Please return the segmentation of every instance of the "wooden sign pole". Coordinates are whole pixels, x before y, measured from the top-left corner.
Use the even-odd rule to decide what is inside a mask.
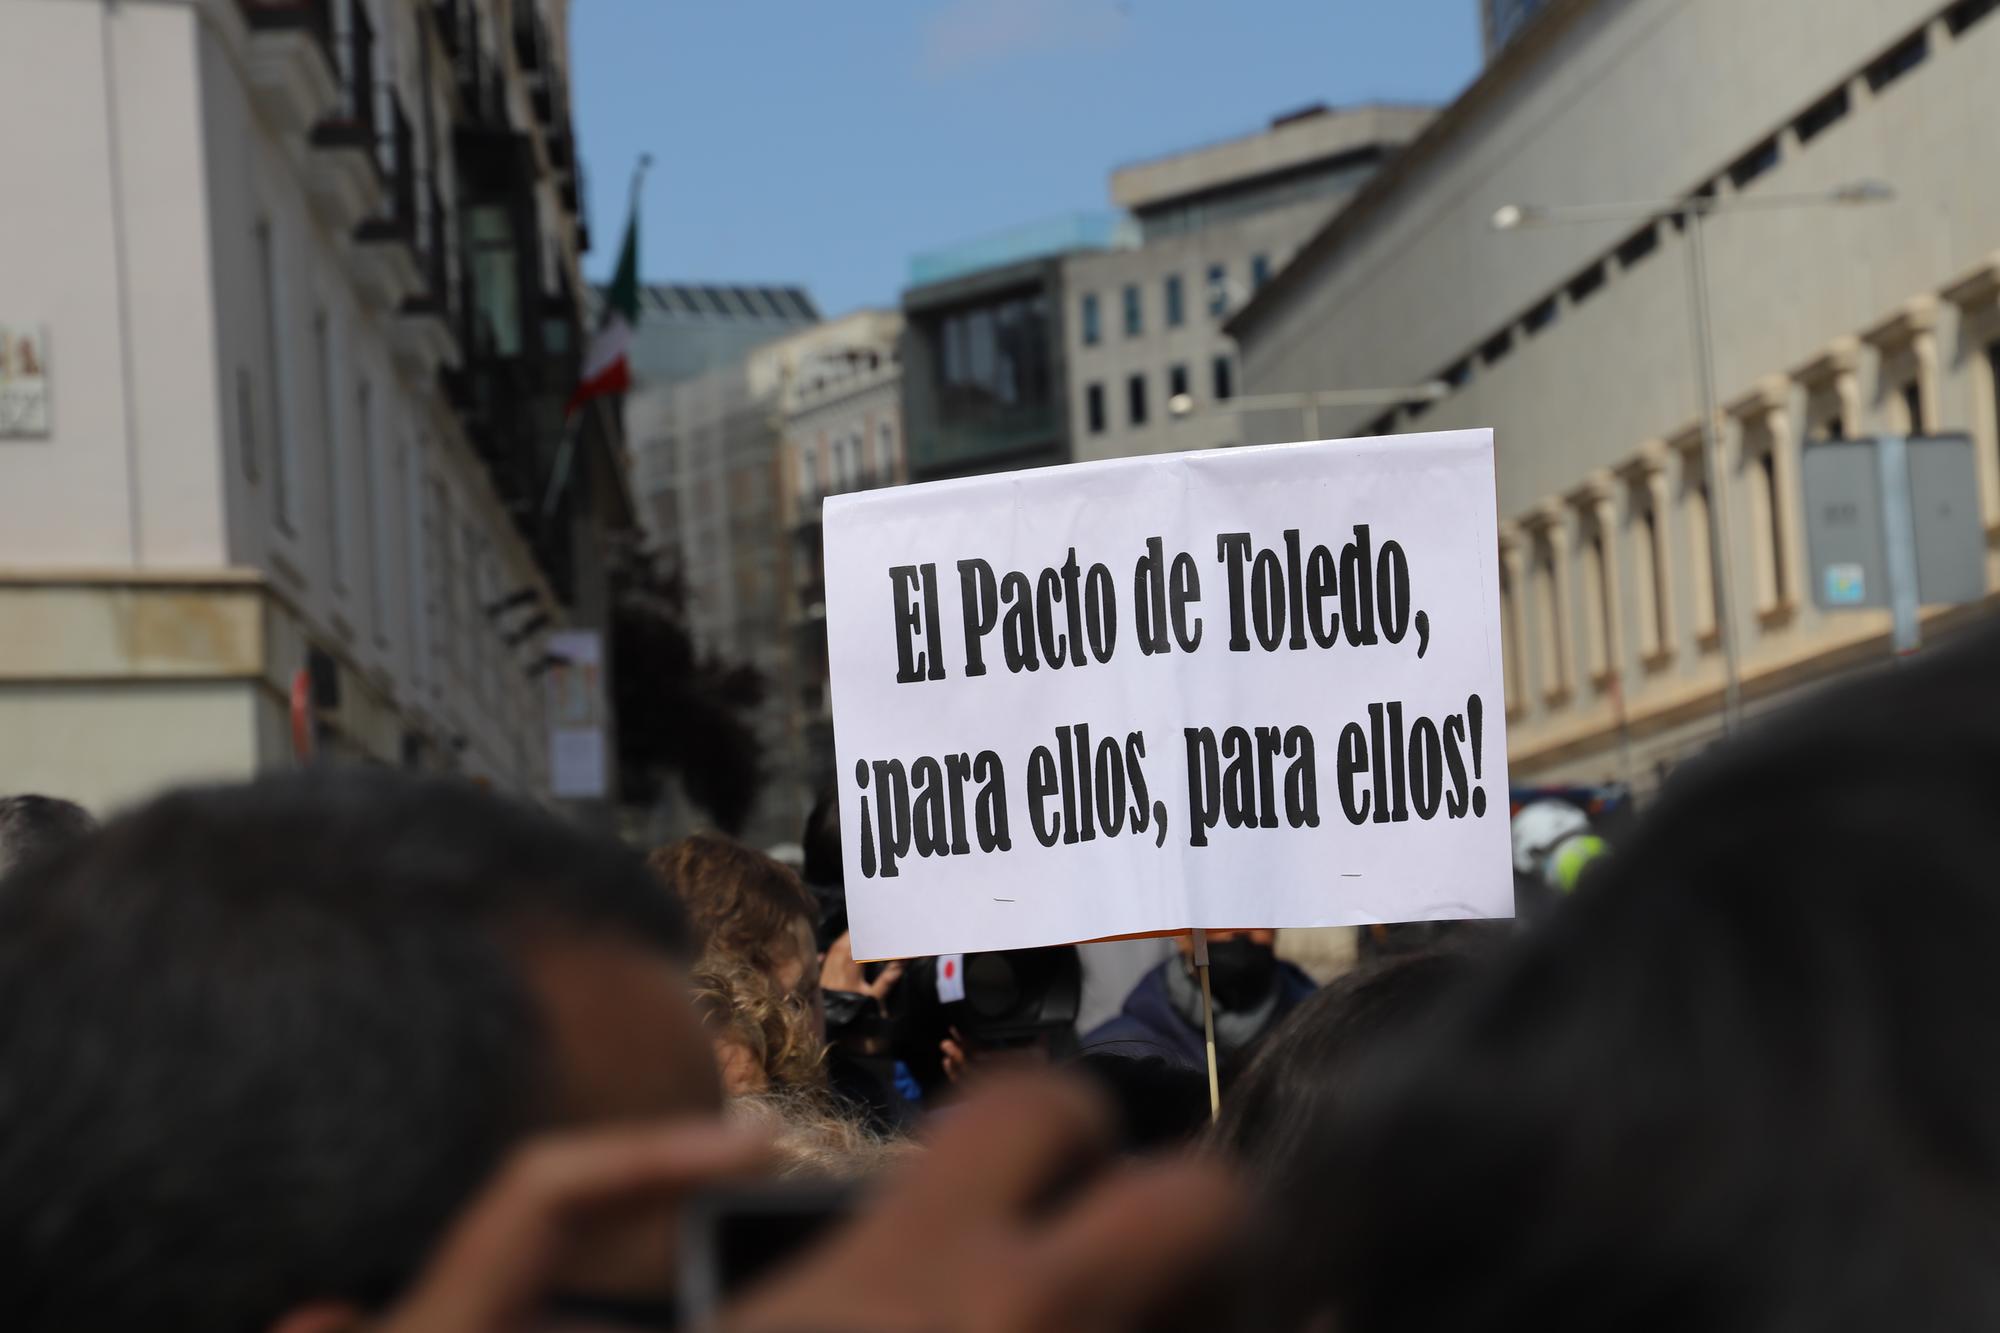
[[[1207,1071],[1211,1106],[1211,1121],[1219,1119],[1220,1102],[1218,1065],[1209,966],[1208,944],[1205,929],[1196,928],[1192,931],[1194,956],[1194,962],[1201,988]]]

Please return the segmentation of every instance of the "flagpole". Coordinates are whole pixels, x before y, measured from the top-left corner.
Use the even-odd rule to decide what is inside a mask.
[[[544,521],[552,515],[566,487],[573,460],[582,410],[589,405],[585,402],[565,414],[562,435],[541,510]],[[635,227],[638,215],[638,205],[644,180],[653,163],[653,156],[649,153],[641,153],[633,171],[628,197],[628,227]]]

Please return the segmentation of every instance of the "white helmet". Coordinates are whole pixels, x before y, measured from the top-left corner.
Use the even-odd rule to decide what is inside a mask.
[[[1581,809],[1566,801],[1550,799],[1533,802],[1523,807],[1511,820],[1512,857],[1515,870],[1523,876],[1539,876],[1546,858],[1562,843],[1571,837],[1591,831],[1590,819]]]

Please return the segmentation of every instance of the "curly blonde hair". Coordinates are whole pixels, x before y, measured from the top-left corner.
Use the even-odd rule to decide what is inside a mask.
[[[729,953],[710,951],[697,962],[691,973],[694,1005],[712,1033],[748,1049],[771,1086],[817,1088],[825,1085],[825,1043],[812,1007],[799,994],[782,992],[770,976],[747,961]]]
[[[842,1107],[825,1092],[808,1089],[781,1089],[731,1098],[726,1113],[731,1122],[759,1127],[771,1134],[776,1152],[776,1173],[779,1178],[864,1182],[919,1152],[913,1140],[880,1134]]]

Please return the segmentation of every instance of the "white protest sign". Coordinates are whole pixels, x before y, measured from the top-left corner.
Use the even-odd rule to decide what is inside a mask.
[[[1492,436],[1485,430],[1206,452],[1085,464],[833,497],[825,505],[825,568],[845,880],[856,956],[875,958],[1032,946],[1194,927],[1297,927],[1512,915]]]

